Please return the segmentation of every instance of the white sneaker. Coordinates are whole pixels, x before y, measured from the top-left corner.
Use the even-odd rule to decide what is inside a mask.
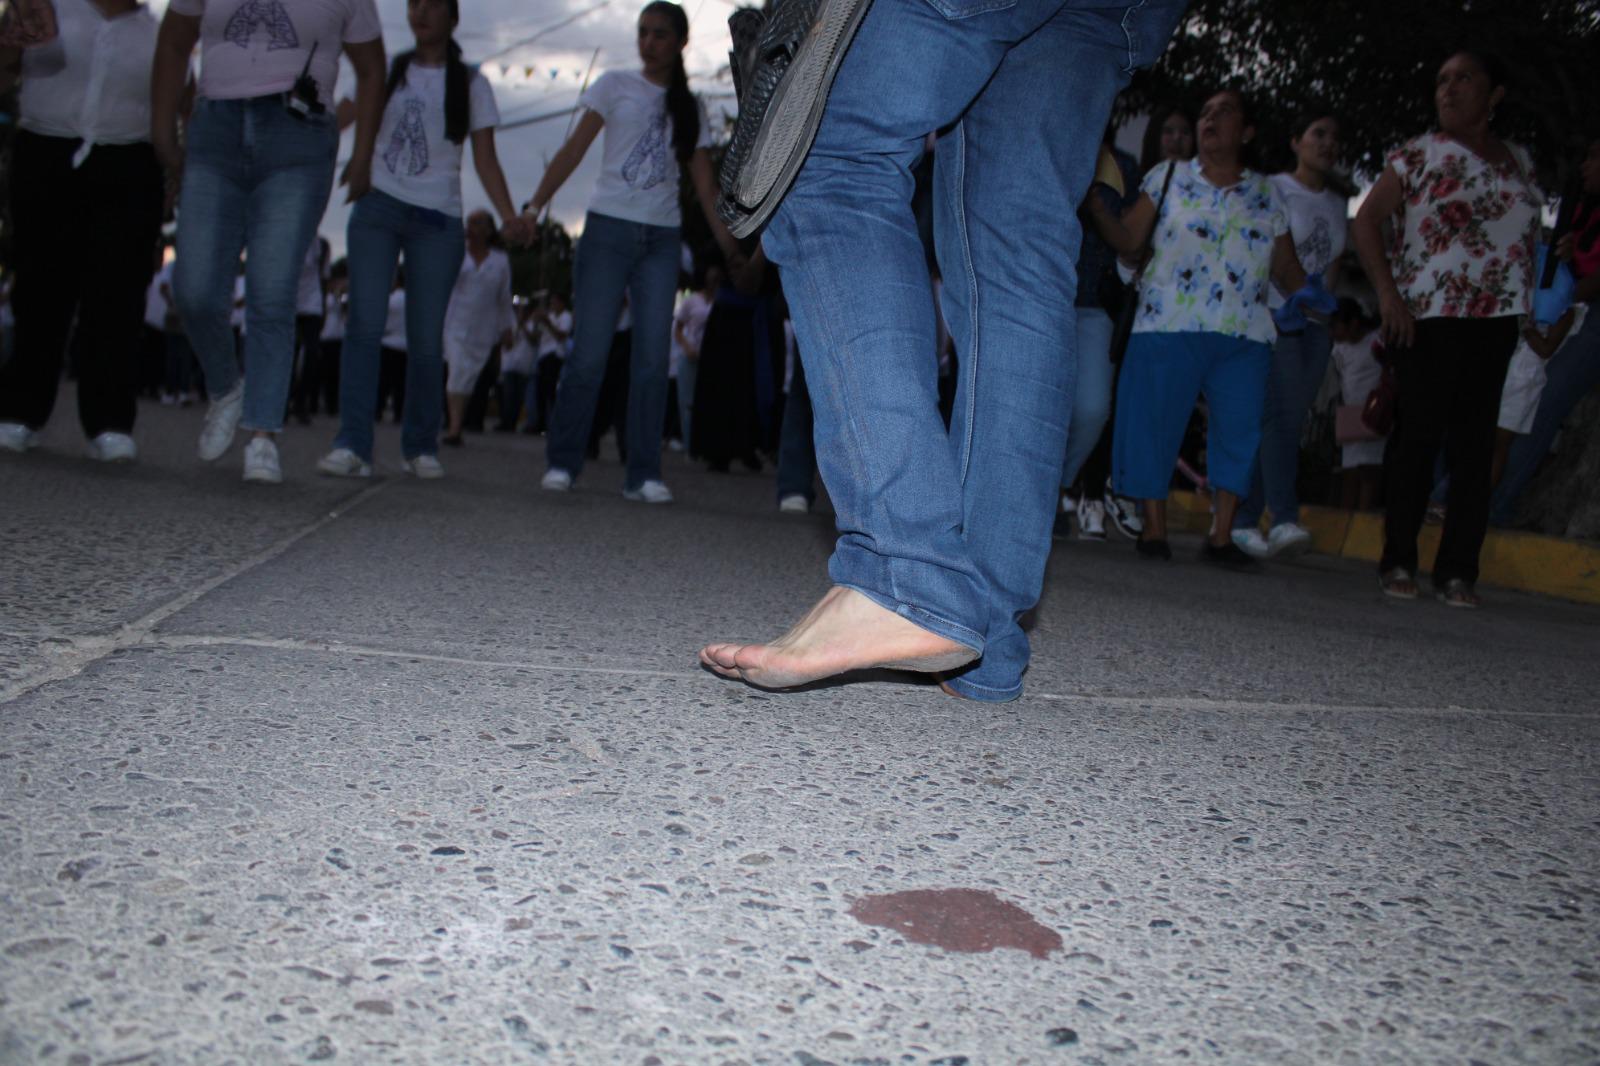
[[[573,482],[572,475],[567,471],[557,468],[551,468],[546,472],[541,481],[541,489],[557,492],[565,492],[571,489]]]
[[[1079,540],[1106,540],[1105,525],[1105,507],[1102,501],[1083,498],[1077,505],[1076,512]]]
[[[1239,549],[1252,558],[1258,560],[1266,558],[1272,553],[1267,540],[1257,528],[1234,529],[1231,534],[1232,541]]]
[[[445,469],[436,456],[423,454],[408,460],[402,460],[401,469],[417,478],[425,480],[445,477]]]
[[[0,449],[20,453],[36,447],[38,440],[37,434],[23,424],[12,422],[0,422]]]
[[[1312,546],[1312,536],[1309,531],[1294,522],[1287,522],[1273,526],[1269,532],[1267,542],[1270,554],[1275,557],[1292,558],[1306,552]]]
[[[783,513],[808,513],[810,509],[810,503],[803,494],[790,494],[779,499],[778,510]]]
[[[209,462],[221,458],[231,446],[241,418],[244,383],[242,377],[228,393],[212,400],[208,408],[198,446],[199,459]]]
[[[662,481],[652,479],[644,481],[637,489],[625,489],[622,496],[628,500],[653,504],[665,504],[673,502],[673,496],[669,488]]]
[[[90,441],[87,448],[87,454],[89,458],[104,462],[131,462],[137,458],[137,447],[132,437],[124,433],[108,431],[100,434]]]
[[[363,460],[350,449],[339,446],[317,462],[317,471],[328,476],[358,478],[366,478],[371,476],[372,470],[371,465]]]
[[[281,465],[277,446],[270,437],[253,437],[244,451],[243,476],[244,481],[272,484],[280,483],[282,479]]]

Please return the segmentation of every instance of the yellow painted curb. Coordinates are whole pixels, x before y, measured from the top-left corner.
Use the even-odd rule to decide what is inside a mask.
[[[1481,579],[1486,584],[1600,605],[1600,545],[1537,534],[1490,529],[1480,557]],[[1313,552],[1376,564],[1381,555],[1383,540],[1383,515],[1307,505],[1301,508],[1300,524],[1311,533]],[[1175,529],[1195,533],[1207,532],[1211,521],[1209,496],[1180,490],[1169,496],[1169,524]],[[1425,524],[1419,539],[1419,558],[1430,561],[1436,551],[1441,527]]]

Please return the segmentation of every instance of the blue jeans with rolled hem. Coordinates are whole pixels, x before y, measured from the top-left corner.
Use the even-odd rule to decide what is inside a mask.
[[[637,489],[644,481],[661,479],[661,456],[674,297],[680,266],[680,229],[627,221],[590,211],[577,248],[574,275],[574,346],[562,369],[547,439],[547,467],[566,471],[575,478],[581,472],[624,292],[628,295],[633,323],[626,429],[627,451],[625,489]]]
[[[443,406],[443,325],[449,301],[465,253],[462,218],[405,203],[374,189],[355,204],[347,226],[349,277],[348,315],[340,365],[340,429],[334,442],[371,463],[381,361],[381,346],[396,269],[402,252],[405,260],[406,366],[401,446],[404,459],[437,454]]]
[[[241,252],[246,252],[246,309],[245,393],[241,425],[247,430],[276,432],[282,428],[294,360],[296,301],[301,264],[326,206],[334,172],[338,133],[332,114],[291,118],[278,95],[249,99],[197,99],[188,128],[178,222],[173,291],[179,313],[204,374],[207,392],[214,399],[233,389],[240,375],[229,318]]]
[[[1083,465],[1096,446],[1110,414],[1116,369],[1109,359],[1115,324],[1108,312],[1098,307],[1079,306],[1077,310],[1074,401],[1060,483],[1063,488],[1071,487]],[[1098,494],[1092,494],[1090,499],[1099,499]]]
[[[1600,384],[1600,306],[1591,305],[1582,328],[1566,342],[1547,363],[1547,380],[1530,433],[1517,436],[1511,448],[1501,480],[1493,493],[1490,519],[1492,524],[1505,525],[1512,521],[1518,496],[1533,477],[1539,464],[1548,453],[1558,431],[1574,407]]]
[[[1141,499],[1165,500],[1187,422],[1202,392],[1208,405],[1207,480],[1212,486],[1242,496],[1247,492],[1261,439],[1261,421],[1271,349],[1266,343],[1213,332],[1137,332],[1131,337],[1119,377],[1113,439],[1113,486],[1117,493]]]
[[[1271,512],[1273,525],[1299,521],[1299,501],[1296,488],[1299,465],[1300,441],[1306,418],[1326,373],[1333,339],[1326,325],[1312,321],[1298,333],[1279,333],[1273,349],[1266,385],[1259,456],[1248,496],[1241,503],[1234,521],[1234,529],[1255,529],[1259,524],[1265,509]]]
[[[1074,364],[1061,350],[1075,335],[1076,208],[1086,189],[1111,103],[1135,67],[1152,61],[1162,49],[1184,5],[1067,0],[875,0],[839,70],[809,156],[764,236],[765,251],[781,268],[813,402],[818,464],[837,512],[840,536],[829,565],[830,577],[927,630],[981,652],[979,661],[947,682],[969,698],[997,702],[1020,696],[1030,647],[1018,620],[1040,597],[1071,408]],[[934,197],[945,316],[961,359],[954,414],[948,436],[938,409],[931,281],[912,208],[913,172],[929,130],[944,130],[935,155]]]

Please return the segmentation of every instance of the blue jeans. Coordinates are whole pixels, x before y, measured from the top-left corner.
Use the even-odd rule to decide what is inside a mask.
[[[403,252],[405,261],[406,364],[401,446],[404,459],[437,454],[443,404],[443,326],[448,304],[464,256],[464,230],[461,218],[408,204],[374,189],[355,204],[348,223],[349,305],[340,369],[340,427],[335,443],[371,463],[381,360],[381,343],[398,261]]]
[[[547,466],[577,476],[581,470],[625,290],[632,313],[632,344],[625,436],[627,443],[625,489],[637,489],[644,481],[661,479],[661,456],[674,299],[680,263],[680,229],[632,222],[590,212],[577,248],[574,275],[574,347],[563,365],[547,440]]]
[[[1301,438],[1305,420],[1323,380],[1331,353],[1332,337],[1325,325],[1310,321],[1302,332],[1278,334],[1267,378],[1259,459],[1253,472],[1248,496],[1240,504],[1234,522],[1234,529],[1254,529],[1259,525],[1264,509],[1271,511],[1274,526],[1299,520],[1299,502],[1296,490]]]
[[[326,206],[333,177],[338,133],[331,113],[299,119],[289,116],[279,96],[237,100],[197,99],[188,128],[185,165],[179,206],[173,293],[185,329],[203,371],[208,394],[215,399],[232,389],[240,375],[229,318],[241,252],[246,251],[246,380],[242,424],[246,430],[276,432],[282,428],[294,359],[297,286],[302,262]]]
[[[1119,377],[1113,441],[1113,482],[1116,493],[1140,499],[1165,500],[1188,420],[1201,393],[1207,399],[1207,480],[1215,487],[1241,496],[1247,491],[1261,441],[1261,421],[1271,350],[1265,343],[1214,332],[1182,331],[1178,332],[1136,332],[1131,337]]]
[[[1556,434],[1576,404],[1600,384],[1600,304],[1591,305],[1583,326],[1547,363],[1547,382],[1530,433],[1517,437],[1511,448],[1502,478],[1492,497],[1490,521],[1503,526],[1512,522],[1517,498],[1534,475],[1539,464],[1548,453]]]
[[[1075,337],[1074,274],[1080,234],[1075,212],[1088,184],[1111,103],[1134,69],[1158,56],[1182,10],[1182,3],[1091,6],[1083,0],[875,0],[839,70],[811,152],[764,237],[767,255],[781,267],[813,401],[818,464],[837,511],[840,536],[829,566],[831,579],[930,631],[981,652],[983,658],[948,682],[969,698],[998,702],[1019,696],[1030,647],[1018,620],[1040,597],[1072,401],[1074,361],[1062,358],[1062,339]],[[914,214],[912,173],[929,130],[945,130],[935,156],[934,200],[946,319],[960,355],[960,379],[948,437],[938,407],[931,281]]]
[[[1110,414],[1115,368],[1109,358],[1115,323],[1107,312],[1097,307],[1078,306],[1075,355],[1069,354],[1076,362],[1074,401],[1060,483],[1063,488],[1071,487],[1083,465],[1096,446]]]

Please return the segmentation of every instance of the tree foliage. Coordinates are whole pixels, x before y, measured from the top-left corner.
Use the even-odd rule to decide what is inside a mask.
[[[1496,55],[1509,72],[1508,95],[1495,120],[1495,130],[1532,150],[1544,184],[1553,190],[1565,185],[1588,140],[1600,132],[1600,0],[1275,0],[1195,0],[1158,65],[1138,76],[1119,106],[1124,115],[1179,103],[1193,109],[1215,88],[1231,85],[1245,90],[1258,113],[1258,134],[1267,170],[1285,166],[1289,125],[1297,112],[1315,102],[1327,103],[1341,116],[1347,163],[1358,174],[1376,175],[1387,149],[1434,126],[1433,80],[1439,66],[1452,52],[1464,48]]]

